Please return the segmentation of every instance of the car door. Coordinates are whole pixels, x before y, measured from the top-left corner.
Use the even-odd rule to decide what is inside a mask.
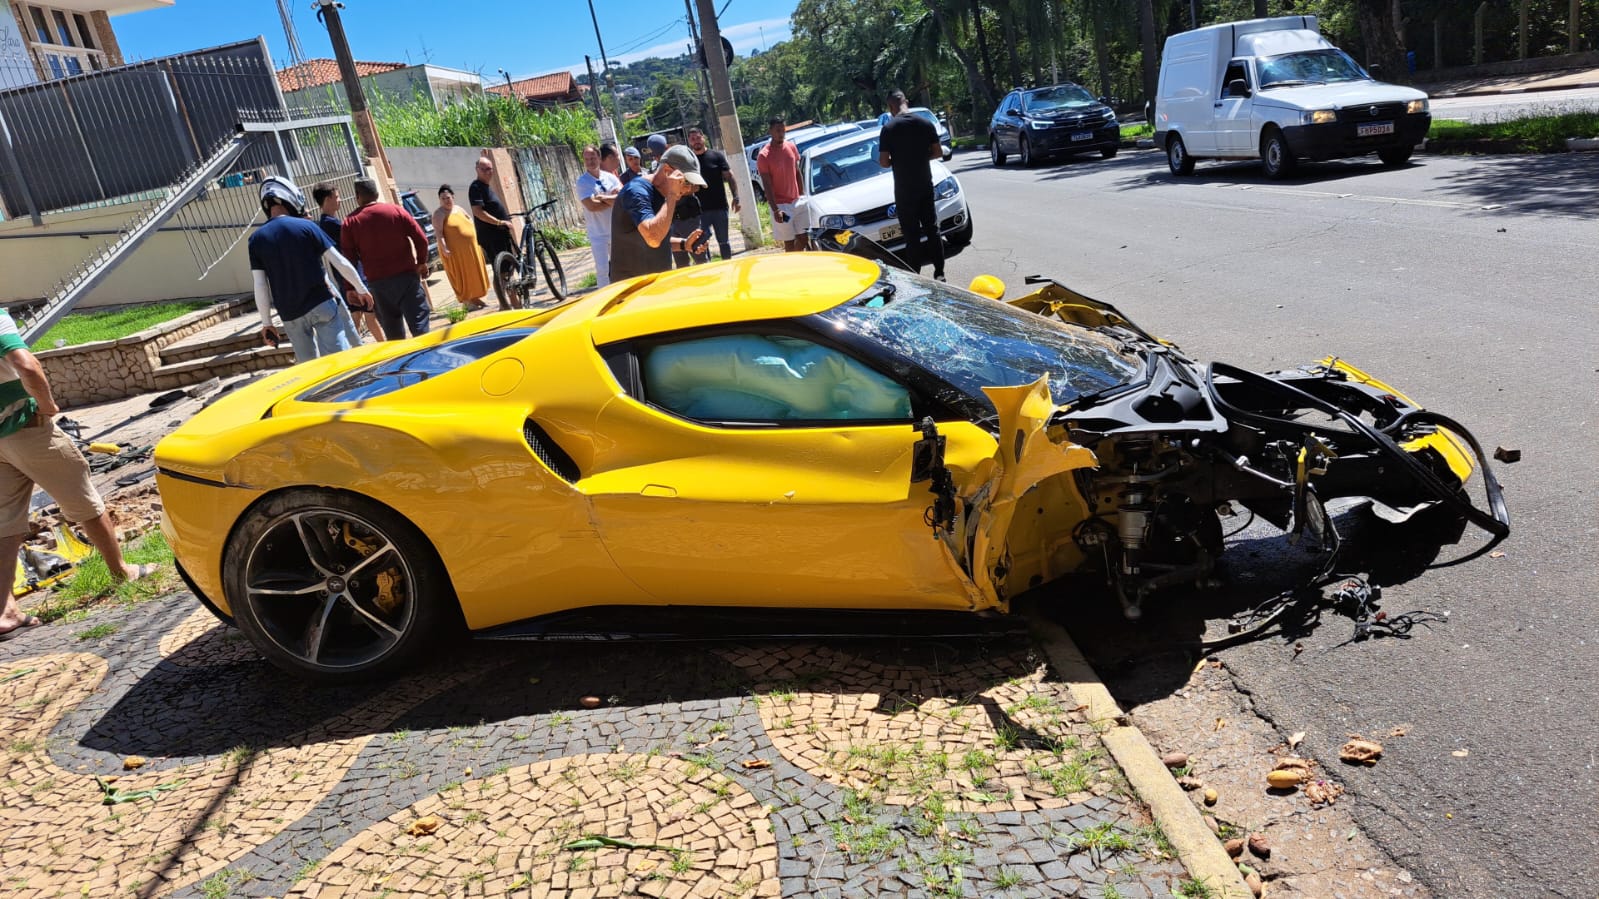
[[[584,484],[603,543],[621,570],[660,603],[786,607],[974,609],[983,599],[947,542],[936,538],[926,519],[934,496],[912,474],[922,434],[914,425],[923,405],[909,388],[814,335],[748,328],[709,330],[625,348],[610,357],[625,390],[602,409],[595,429],[609,438]],[[992,437],[967,421],[939,424],[952,465],[965,471],[984,469],[996,448]]]
[[[1253,157],[1257,150],[1252,119],[1253,95],[1253,82],[1247,60],[1240,58],[1229,62],[1222,79],[1214,106],[1217,151],[1219,155],[1239,157]],[[1234,81],[1244,81],[1244,90],[1235,94],[1231,89]]]
[[[1020,111],[1020,94],[1013,92],[1008,94],[1002,103],[995,122],[995,132],[1002,152],[1011,153],[1018,152],[1018,137],[1021,125],[1021,118],[1011,113]]]

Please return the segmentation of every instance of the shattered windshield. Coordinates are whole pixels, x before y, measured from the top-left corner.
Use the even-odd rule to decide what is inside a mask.
[[[849,184],[862,182],[887,174],[888,170],[878,166],[879,141],[875,135],[864,140],[860,140],[830,149],[820,150],[809,157],[809,175],[812,194],[820,194]]]
[[[1265,58],[1259,62],[1259,78],[1262,89],[1278,86],[1333,83],[1368,80],[1370,76],[1340,49],[1321,49],[1287,54]]]
[[[927,278],[894,269],[885,269],[885,277],[872,292],[829,311],[826,316],[852,331],[872,339],[935,374],[968,395],[991,406],[981,388],[1029,384],[1046,375],[1054,402],[1061,403],[1124,383],[1142,371],[1141,358],[1104,335],[1015,308]]]

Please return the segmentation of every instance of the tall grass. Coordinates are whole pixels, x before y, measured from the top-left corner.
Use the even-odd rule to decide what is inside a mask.
[[[436,108],[430,100],[420,96],[406,103],[399,103],[379,97],[374,99],[373,112],[380,139],[387,145],[398,147],[424,147],[428,146],[479,147],[491,146],[518,147],[565,145],[578,152],[583,145],[598,141],[596,121],[591,111],[582,107],[534,110],[506,97],[483,94]]]

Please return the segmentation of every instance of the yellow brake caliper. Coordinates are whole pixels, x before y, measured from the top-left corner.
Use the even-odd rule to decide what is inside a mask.
[[[399,589],[402,582],[401,574],[397,566],[379,572],[375,577],[377,590],[373,600],[382,612],[387,613],[393,610],[404,598]],[[343,541],[363,558],[370,556],[377,548],[374,544],[358,537],[352,532],[347,521],[343,528]]]

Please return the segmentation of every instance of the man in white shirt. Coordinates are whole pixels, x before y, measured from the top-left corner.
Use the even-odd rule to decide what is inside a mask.
[[[617,177],[601,168],[599,152],[592,146],[584,146],[582,153],[586,171],[577,178],[574,190],[577,198],[584,208],[585,226],[595,266],[597,286],[603,287],[610,283],[609,270],[612,208],[622,185]]]

